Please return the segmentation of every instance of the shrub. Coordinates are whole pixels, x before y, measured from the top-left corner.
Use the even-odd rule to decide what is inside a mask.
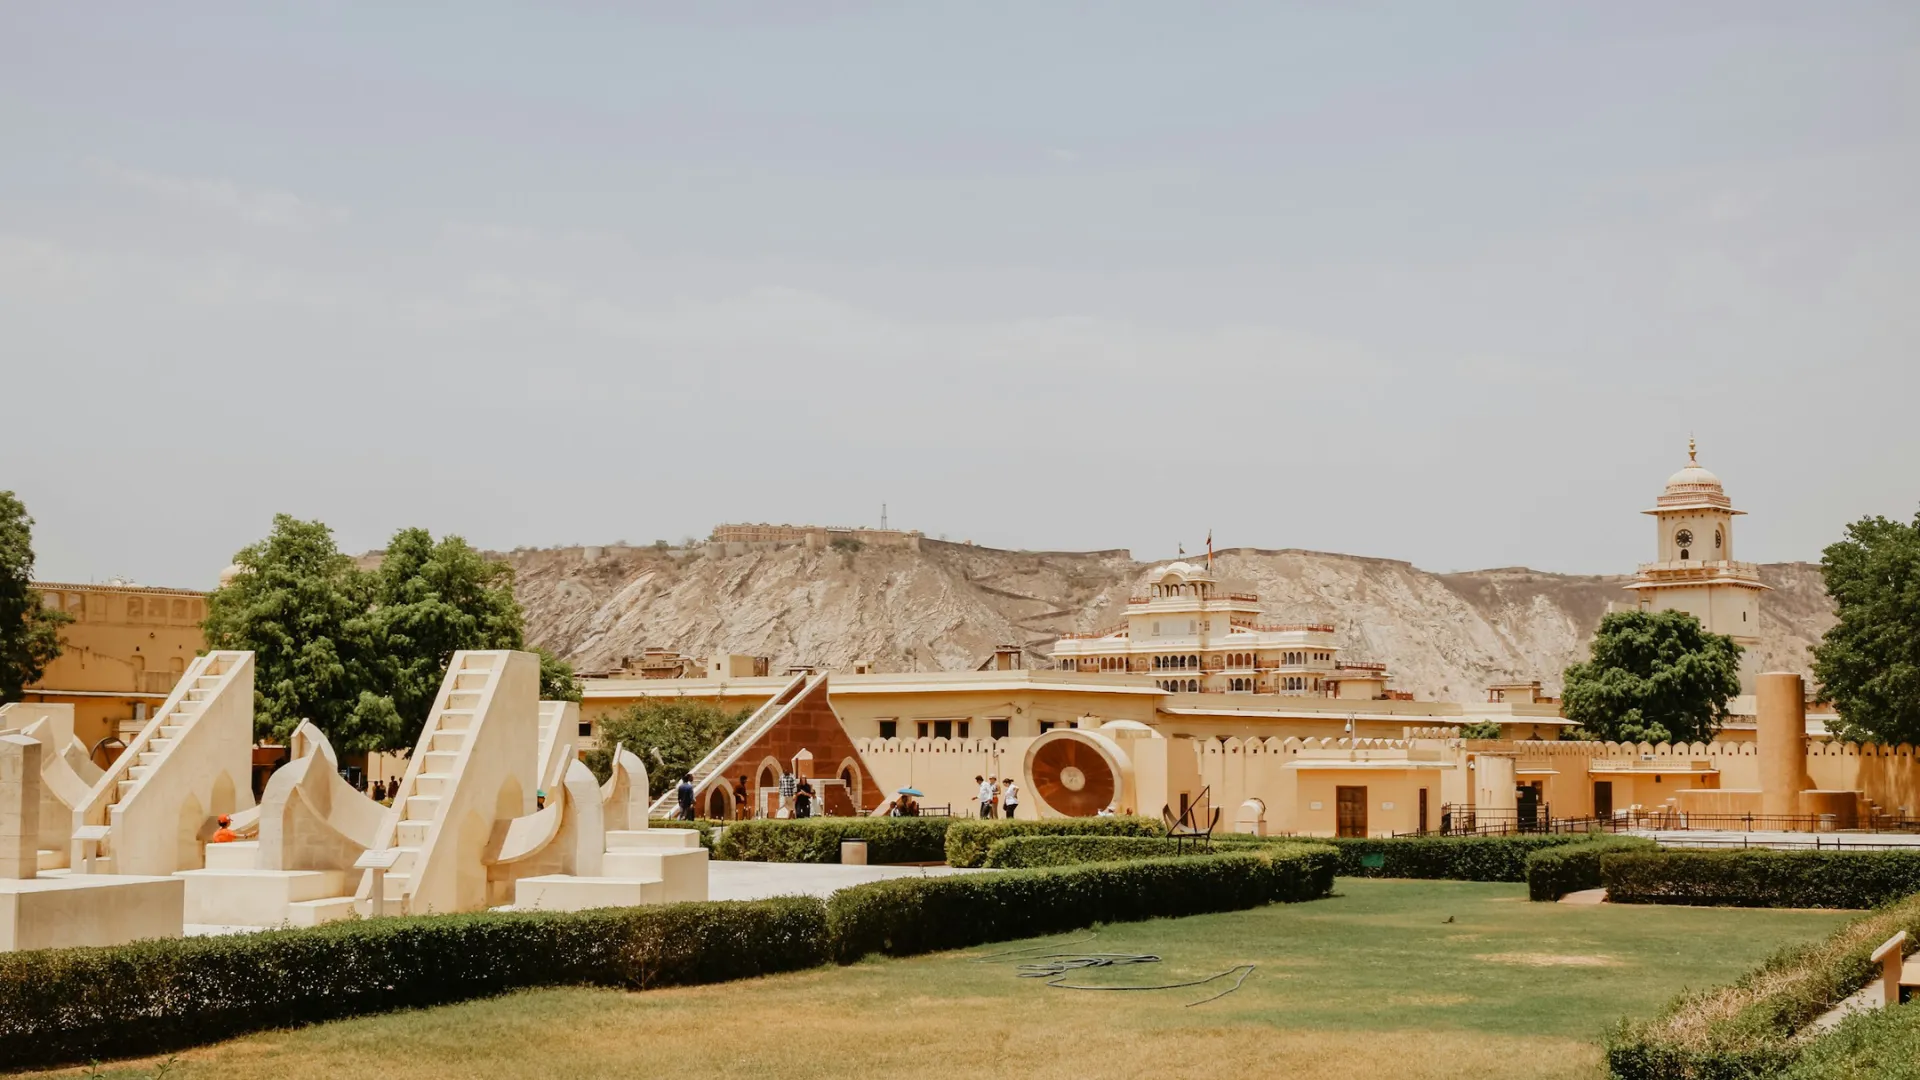
[[[1602,863],[1602,874],[1612,902],[1748,907],[1871,908],[1920,891],[1920,851],[1849,852],[1747,850],[1729,851],[1666,851],[1607,854]]]
[[[872,863],[938,863],[945,857],[947,833],[955,819],[940,817],[897,818],[887,817],[853,818],[823,818],[752,820],[729,824],[721,839],[717,853],[720,859],[764,862],[839,863],[842,839],[865,839],[868,844],[868,860]]]
[[[1653,1020],[1621,1022],[1606,1038],[1607,1063],[1615,1076],[1630,1080],[1715,1080],[1775,1076],[1791,1065],[1804,1045],[1793,1038],[1808,1024],[1868,982],[1876,972],[1869,954],[1900,929],[1920,938],[1920,895],[1853,920],[1822,941],[1781,950],[1760,967],[1733,984],[1680,996]],[[1628,856],[1608,855],[1604,864]]]
[[[1042,869],[895,879],[839,890],[827,903],[835,956],[845,964],[873,952],[902,956],[1080,928],[1096,922],[1118,922],[1243,909],[1277,901],[1297,901],[1325,896],[1332,887],[1335,854],[1325,846],[1300,844],[1243,852]]]
[[[1608,836],[1581,843],[1558,845],[1535,850],[1525,858],[1525,874],[1531,901],[1553,902],[1572,892],[1597,888],[1602,885],[1601,861],[1604,855],[1619,851],[1657,850],[1657,845],[1649,839],[1626,836]]]
[[[1785,1076],[1787,1080],[1858,1080],[1869,1076],[1878,1080],[1920,1080],[1920,1007],[1910,1005],[1904,1008],[1874,1010],[1853,1015],[1829,1033],[1810,1042],[1798,1063]]]
[[[1159,820],[1139,816],[1045,819],[1040,821],[957,819],[946,834],[945,859],[950,867],[981,867],[994,840],[1015,836],[1048,835],[1165,836],[1165,829]]]
[[[746,903],[694,903],[567,913],[489,913],[352,920],[315,928],[212,937],[155,940],[114,947],[0,953],[0,1067],[17,1068],[164,1052],[256,1030],[297,1026],[348,1016],[441,1004],[525,987],[570,984],[634,988],[707,983],[816,966],[829,956],[825,907],[818,899],[797,897]]]
[[[1589,841],[1590,834],[1524,834],[1504,836],[1359,838],[1342,838],[1329,841],[1340,851],[1341,859],[1339,873],[1344,876],[1512,882],[1526,881],[1526,857],[1539,850]]]

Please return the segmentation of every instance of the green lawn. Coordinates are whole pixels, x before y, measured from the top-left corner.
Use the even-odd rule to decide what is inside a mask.
[[[1257,965],[1239,992],[1194,1008],[1183,1006],[1220,988],[1114,993],[1064,991],[1016,977],[1013,966],[969,959],[1031,943],[1007,943],[962,953],[864,963],[718,986],[631,993],[574,989],[528,992],[486,1001],[247,1037],[182,1055],[170,1078],[494,1077],[671,1076],[697,1079],[769,1075],[788,1080],[850,1076],[1169,1077],[1356,1076],[1431,1077],[1593,1077],[1600,1067],[1595,1038],[1620,1015],[1654,1010],[1681,989],[1732,980],[1784,943],[1816,938],[1847,917],[1843,913],[1528,903],[1521,885],[1343,879],[1330,900],[1234,913],[1106,927],[1076,949],[1159,954],[1164,963],[1093,971],[1077,981],[1138,985],[1201,977],[1243,962]],[[152,1076],[154,1064],[107,1069],[106,1076]]]

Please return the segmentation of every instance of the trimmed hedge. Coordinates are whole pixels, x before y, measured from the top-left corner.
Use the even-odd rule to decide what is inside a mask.
[[[1920,891],[1920,852],[1898,851],[1848,852],[1749,850],[1723,851],[1663,850],[1658,852],[1609,854],[1602,860],[1601,871],[1611,902],[1745,907],[1872,908]]]
[[[1572,892],[1598,888],[1603,884],[1601,866],[1603,856],[1617,852],[1657,850],[1657,844],[1650,839],[1627,836],[1608,836],[1588,842],[1554,846],[1534,851],[1525,858],[1525,869],[1530,901],[1553,902]]]
[[[1794,1037],[1816,1018],[1868,983],[1877,971],[1869,958],[1872,951],[1901,929],[1920,939],[1920,894],[1853,920],[1820,942],[1784,949],[1734,984],[1683,995],[1652,1020],[1622,1022],[1608,1035],[1605,1055],[1614,1076],[1630,1080],[1738,1080],[1776,1076],[1793,1064],[1807,1044]],[[1608,855],[1603,863],[1637,856]]]
[[[817,966],[831,955],[825,906],[817,898],[798,897],[745,903],[693,903],[567,913],[489,913],[352,920],[315,928],[212,937],[155,940],[114,947],[0,953],[0,1067],[17,1068],[167,1052],[256,1030],[297,1026],[350,1016],[449,1003],[537,985],[590,985],[632,988],[709,983]]]
[[[1357,838],[1341,838],[1323,842],[1334,844],[1341,854],[1339,875],[1376,878],[1444,879],[1489,882],[1521,882],[1527,879],[1527,858],[1537,851],[1591,841],[1591,834],[1575,833],[1567,834],[1524,834],[1504,836]]]
[[[971,868],[983,866],[993,841],[1015,836],[1060,836],[1079,835],[1165,837],[1165,829],[1160,820],[1137,816],[1045,819],[1036,821],[1022,820],[1004,820],[954,819],[946,835],[944,857],[949,866]]]
[[[1099,922],[1119,922],[1243,909],[1278,901],[1300,901],[1326,896],[1332,887],[1336,855],[1323,845],[1295,844],[1244,852],[1043,869],[893,879],[840,890],[828,901],[827,916],[838,961],[849,964],[870,953],[903,956],[1077,929]]]
[[[1007,869],[1035,868],[1170,857],[1188,853],[1177,850],[1173,839],[1160,837],[1082,835],[1068,836],[1027,835],[999,838],[991,844],[982,865],[988,868]],[[1194,855],[1211,853],[1190,849]]]
[[[955,819],[943,817],[826,817],[797,819],[758,819],[728,824],[715,855],[720,859],[758,862],[839,863],[842,839],[866,839],[869,863],[937,863],[945,859],[947,834]]]

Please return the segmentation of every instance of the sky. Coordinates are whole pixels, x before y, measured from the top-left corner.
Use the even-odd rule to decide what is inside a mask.
[[[1920,5],[1904,2],[1326,4],[768,3],[503,5],[11,4],[0,6],[0,480],[33,514],[40,579],[204,587],[281,512],[327,522],[353,553],[414,525],[493,549],[699,538],[723,521],[878,525],[1013,549],[1129,548],[1143,560],[1216,545],[1311,549],[1404,559],[1434,571],[1517,565],[1573,573],[1625,573],[1655,550],[1647,509],[1693,437],[1742,510],[1739,559],[1814,559],[1855,518],[1920,509]]]

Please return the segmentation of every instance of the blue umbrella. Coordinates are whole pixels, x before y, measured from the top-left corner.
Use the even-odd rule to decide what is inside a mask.
[[[899,794],[909,795],[917,797],[924,797],[924,793],[917,788],[909,787],[903,787],[896,792]]]

